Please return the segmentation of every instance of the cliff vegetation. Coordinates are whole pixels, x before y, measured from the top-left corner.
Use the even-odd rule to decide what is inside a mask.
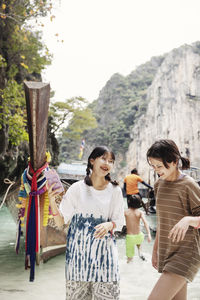
[[[135,123],[146,111],[148,103],[147,96],[147,89],[151,84],[157,71],[163,60],[164,56],[159,57],[154,57],[148,62],[138,67],[129,75],[125,77],[117,73],[113,75],[100,92],[98,99],[92,102],[88,107],[92,110],[97,122],[97,127],[92,129],[87,129],[84,131],[79,139],[74,139],[75,135],[73,133],[71,123],[69,127],[63,130],[63,134],[68,133],[68,139],[63,135],[60,141],[60,160],[62,161],[78,159],[79,147],[81,142],[81,138],[85,138],[86,144],[83,159],[86,159],[89,152],[94,145],[107,145],[116,153],[120,153],[124,155],[128,148],[131,141],[130,133]]]

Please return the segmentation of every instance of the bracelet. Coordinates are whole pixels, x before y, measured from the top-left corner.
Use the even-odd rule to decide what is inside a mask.
[[[196,218],[198,218],[198,225],[195,227],[193,228],[198,229],[200,228],[200,216]]]

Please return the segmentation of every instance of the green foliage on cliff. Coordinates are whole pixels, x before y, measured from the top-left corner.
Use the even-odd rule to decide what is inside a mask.
[[[0,194],[5,187],[2,180],[7,176],[11,179],[18,179],[27,163],[28,152],[27,141],[28,137],[27,132],[25,103],[25,99],[23,87],[23,80],[41,81],[41,72],[51,61],[51,56],[48,51],[42,40],[41,32],[35,30],[35,24],[37,23],[37,29],[41,23],[41,17],[51,13],[52,4],[52,0],[2,0],[0,6],[0,167],[1,171],[0,176]],[[30,27],[29,19],[33,23]]]
[[[70,132],[71,137],[67,139],[63,136],[60,142],[61,148],[61,155],[60,153],[61,160],[72,159],[77,159],[77,154],[74,156],[74,149],[78,149],[81,142],[81,138],[84,138],[86,142],[86,147],[83,159],[86,159],[89,152],[94,145],[107,145],[116,153],[124,154],[126,152],[131,141],[131,131],[136,121],[141,115],[145,114],[148,104],[146,95],[148,87],[150,86],[159,66],[160,66],[164,58],[165,57],[154,57],[148,62],[140,66],[128,76],[126,77],[119,74],[114,74],[106,84],[100,93],[99,98],[89,105],[89,107],[92,111],[97,121],[97,127],[93,129],[86,129],[77,143],[73,138],[75,135],[73,131],[72,132],[69,126],[65,131]],[[65,147],[67,143],[69,147]]]
[[[19,145],[21,141],[28,140],[28,135],[25,129],[26,125],[26,120],[25,115],[26,113],[24,108],[25,106],[25,102],[24,93],[21,85],[17,84],[16,80],[9,79],[6,86],[4,89],[0,90],[1,94],[2,103],[0,107],[0,130],[7,127],[7,131],[9,138],[9,142],[14,145]]]
[[[24,98],[23,85],[24,80],[41,80],[41,72],[51,61],[51,56],[48,52],[48,50],[41,40],[41,34],[38,30],[34,32],[32,27],[28,25],[27,21],[46,15],[50,12],[52,5],[51,1],[41,0],[29,1],[31,0],[20,0],[12,1],[4,0],[0,7],[0,93],[0,135],[1,141],[0,154],[5,152],[8,145],[18,145],[23,141],[27,140],[25,102]]]

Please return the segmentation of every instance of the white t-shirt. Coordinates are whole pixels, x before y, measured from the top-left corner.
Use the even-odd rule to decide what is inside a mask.
[[[118,260],[118,256],[115,238],[109,233],[102,239],[94,238],[95,226],[104,222],[111,221],[115,222],[116,226],[115,230],[120,230],[124,224],[124,203],[121,188],[118,186],[113,186],[110,182],[104,190],[97,190],[92,187],[85,184],[83,180],[75,183],[68,189],[60,204],[60,211],[63,216],[66,224],[71,220],[67,237],[66,262],[66,279],[74,281],[97,281],[110,282],[119,280]]]

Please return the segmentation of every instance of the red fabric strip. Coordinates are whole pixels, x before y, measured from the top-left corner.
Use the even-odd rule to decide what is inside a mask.
[[[31,191],[32,192],[37,192],[37,177],[41,174],[44,169],[48,167],[48,163],[46,162],[42,167],[35,171],[33,169],[30,162],[29,163],[29,167],[30,171],[32,174]],[[38,217],[38,213],[40,213],[38,206],[38,201],[37,197],[40,197],[38,196],[35,197],[35,201],[36,217],[35,215],[36,221],[36,247],[35,251],[38,252],[39,250],[39,226],[38,222],[39,218]],[[29,202],[27,215],[26,230],[26,237],[25,248],[27,251],[27,239],[28,225],[30,212],[32,197],[32,195],[30,195],[29,198]]]

